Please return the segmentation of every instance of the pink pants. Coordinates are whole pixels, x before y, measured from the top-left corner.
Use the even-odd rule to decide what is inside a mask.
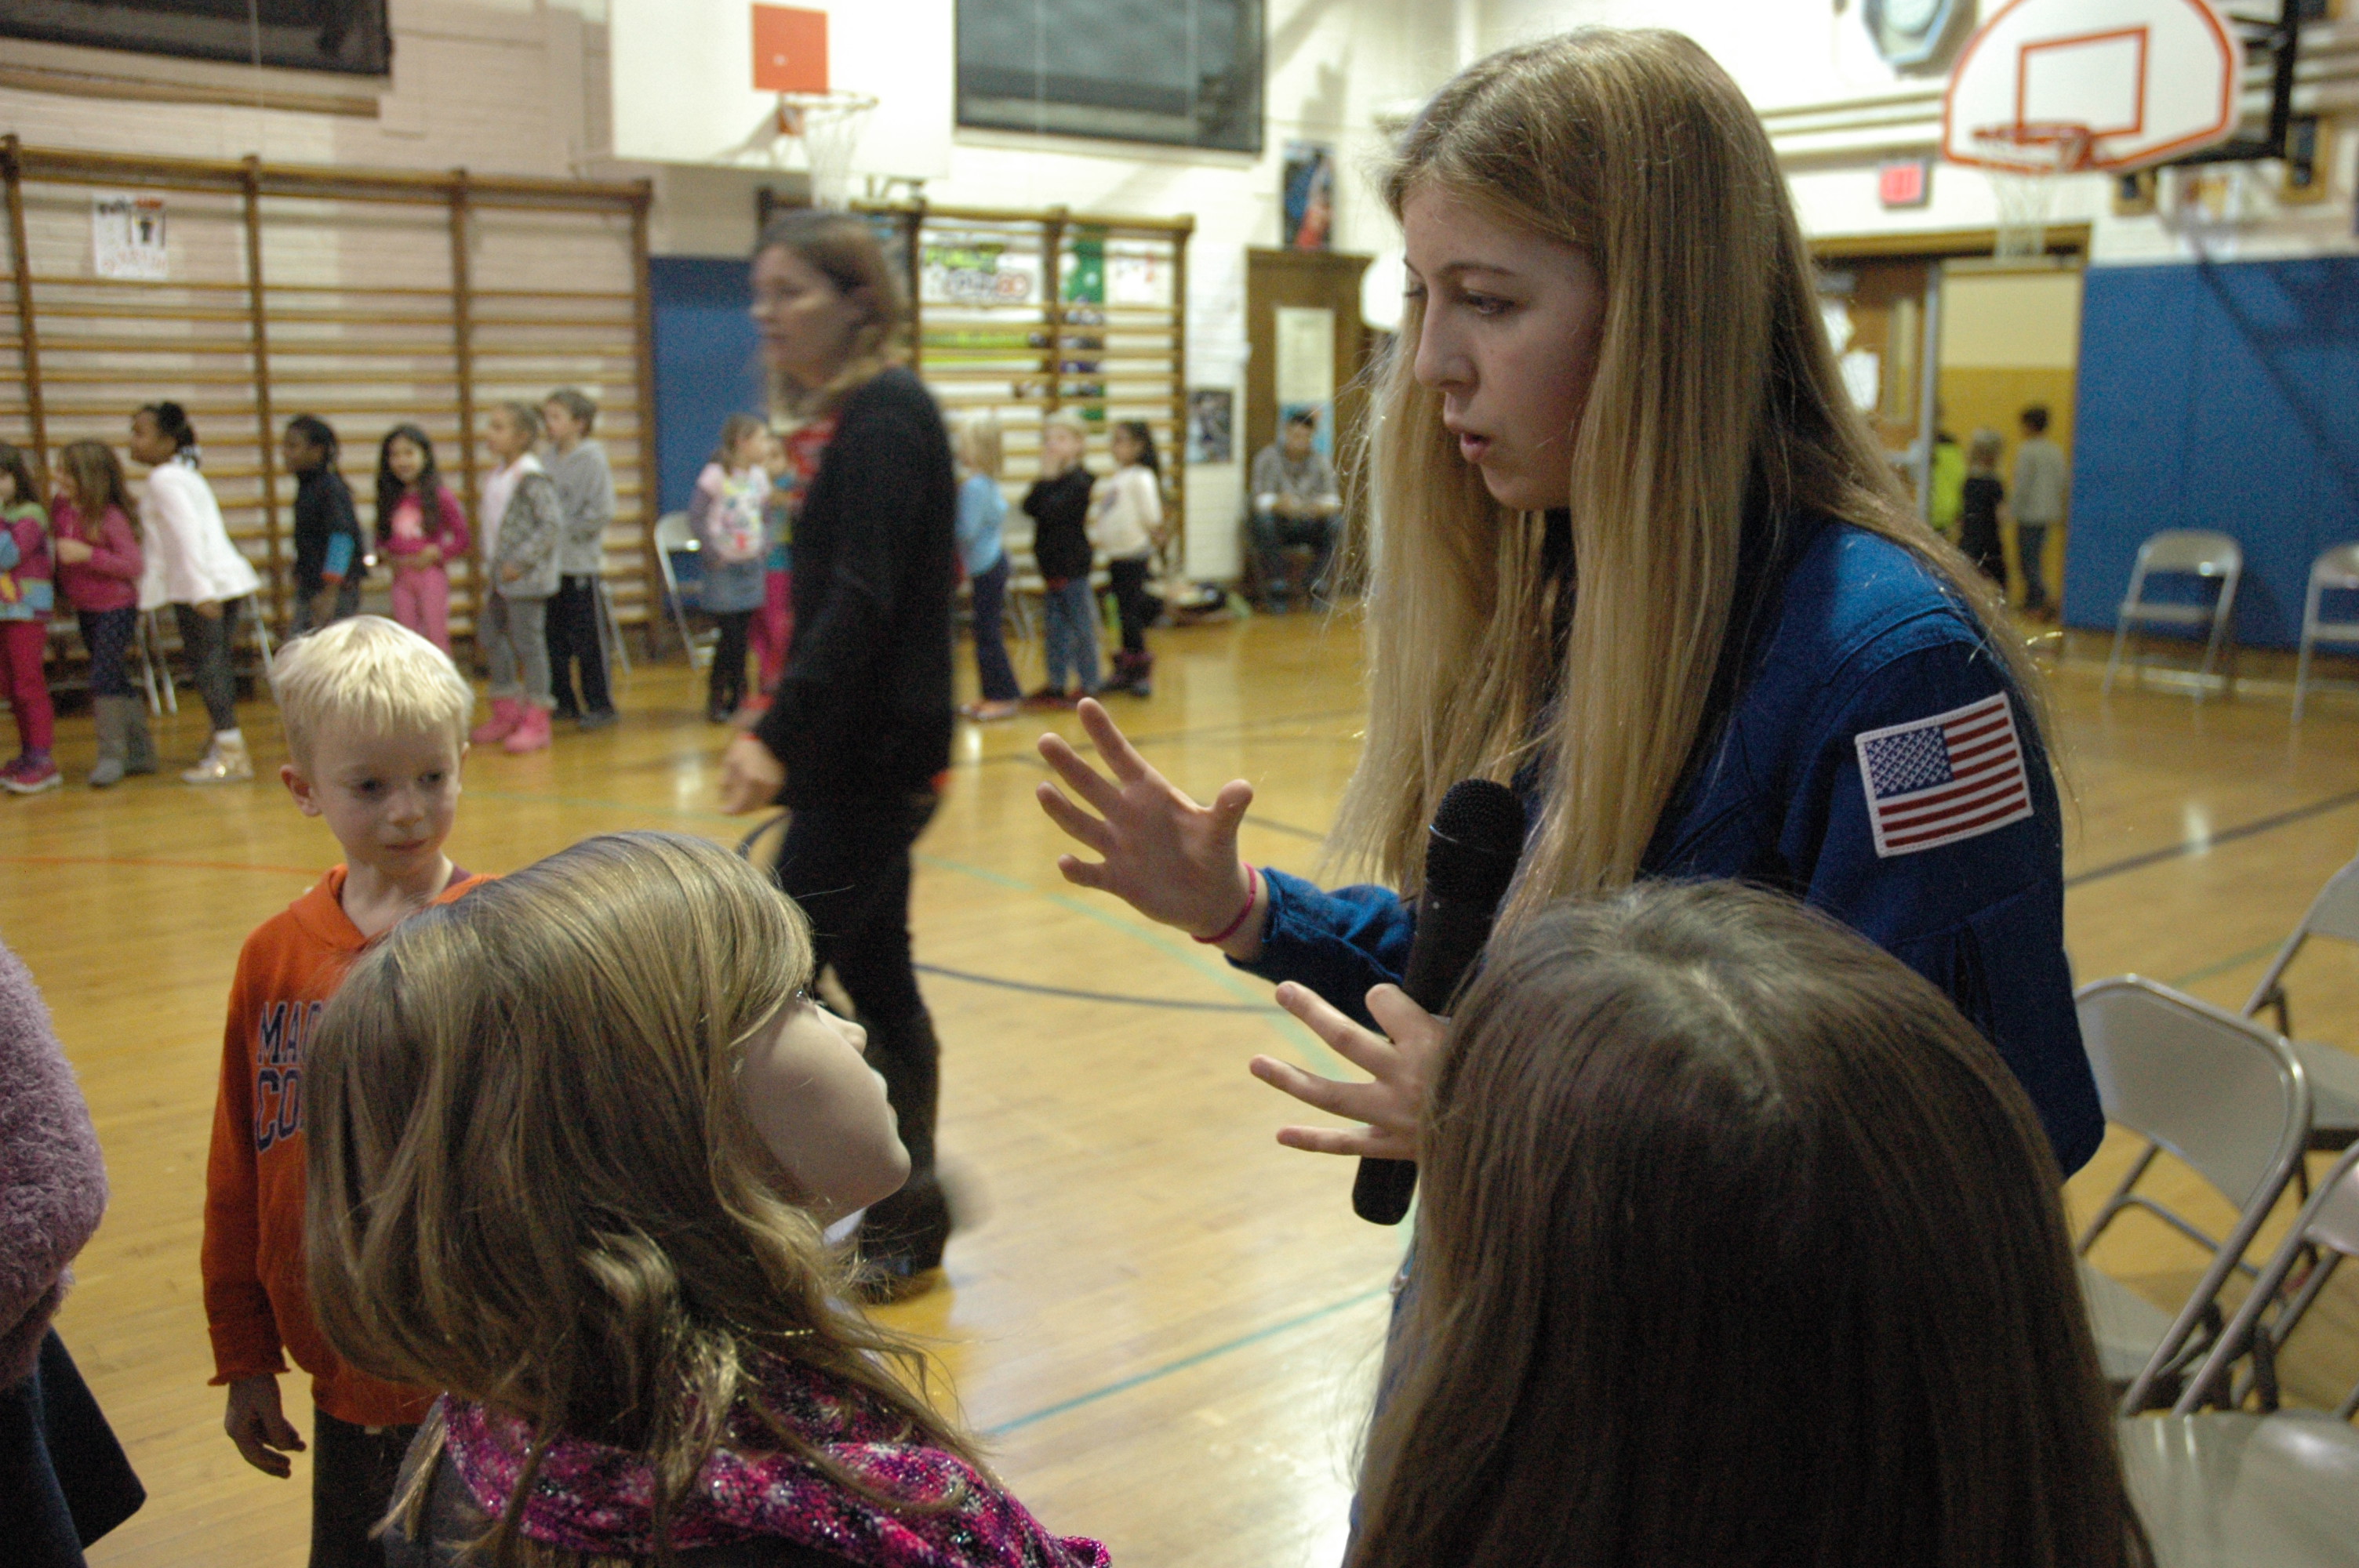
[[[774,690],[783,675],[791,641],[793,626],[790,572],[772,570],[765,573],[766,602],[755,614],[749,627],[749,645],[758,658],[758,690],[766,694]]]
[[[0,684],[12,708],[23,752],[47,753],[53,741],[53,708],[46,687],[43,665],[49,635],[47,617],[34,620],[0,622]]]
[[[446,571],[441,568],[397,568],[391,588],[393,615],[398,623],[426,637],[447,654],[451,651],[449,634],[449,584]]]

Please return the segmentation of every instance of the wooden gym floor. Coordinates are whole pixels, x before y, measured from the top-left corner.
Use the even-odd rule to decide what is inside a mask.
[[[1124,1564],[1288,1568],[1338,1560],[1355,1447],[1402,1234],[1361,1225],[1348,1211],[1349,1167],[1276,1146],[1289,1104],[1246,1076],[1247,1056],[1277,1048],[1334,1070],[1322,1049],[1270,1006],[1266,987],[1056,875],[1058,838],[1032,802],[1034,720],[960,731],[953,787],[920,849],[916,943],[945,1048],[943,1146],[965,1186],[969,1224],[950,1250],[950,1288],[891,1311],[894,1321],[936,1338],[968,1420],[987,1434],[1007,1480],[1052,1528],[1103,1537]],[[299,1564],[305,1550],[307,1465],[285,1484],[246,1469],[219,1429],[197,1271],[202,1178],[226,990],[243,935],[304,890],[337,851],[271,781],[204,792],[154,779],[93,795],[79,784],[93,752],[86,716],[61,722],[65,791],[0,803],[0,935],[30,963],[82,1078],[108,1157],[114,1198],[60,1325],[150,1490],[147,1509],[93,1552],[98,1564]],[[2359,847],[2359,701],[2323,697],[2296,736],[2280,696],[2199,704],[2156,687],[2099,699],[2096,664],[2068,658],[2054,686],[2077,806],[2069,850],[2071,946],[2082,979],[2136,969],[2234,1009],[2321,881]],[[1153,762],[1201,795],[1240,774],[1259,791],[1244,842],[1253,860],[1309,872],[1352,760],[1360,704],[1353,628],[1299,617],[1158,633],[1158,692],[1119,711]],[[473,757],[452,853],[469,869],[503,872],[597,831],[657,825],[734,841],[748,825],[714,813],[710,791],[721,733],[700,720],[701,691],[678,662],[642,668],[622,682],[623,725],[533,757]],[[2345,1273],[2288,1356],[2287,1384],[2300,1403],[2329,1404],[2359,1372],[2359,1279]],[[2199,1271],[2191,1248],[2135,1215],[2098,1249],[2098,1262],[2171,1306]],[[2305,1034],[2359,1048],[2359,966],[2330,948],[2294,972],[2295,1020]],[[2118,1137],[2071,1191],[2084,1214],[2128,1158]],[[268,704],[246,703],[245,723],[266,768],[283,755]],[[188,706],[159,732],[168,758],[199,751],[202,719]],[[290,1414],[309,1429],[302,1378],[286,1379]]]

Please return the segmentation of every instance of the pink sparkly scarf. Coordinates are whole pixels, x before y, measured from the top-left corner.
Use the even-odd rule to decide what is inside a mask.
[[[702,1465],[696,1486],[670,1522],[671,1545],[678,1550],[780,1538],[875,1568],[1107,1568],[1108,1554],[1094,1540],[1053,1537],[1018,1502],[952,1454],[911,1440],[866,1394],[795,1363],[775,1362],[762,1391],[773,1412],[881,1493],[923,1504],[951,1502],[936,1511],[895,1511],[844,1490],[795,1456],[766,1451],[776,1441],[750,1409],[732,1416],[726,1444]],[[550,1446],[523,1505],[522,1533],[544,1544],[582,1552],[639,1555],[653,1552],[652,1470],[636,1454],[582,1440],[561,1437]],[[442,1402],[449,1458],[479,1506],[496,1518],[512,1496],[532,1438],[526,1422],[447,1395]]]

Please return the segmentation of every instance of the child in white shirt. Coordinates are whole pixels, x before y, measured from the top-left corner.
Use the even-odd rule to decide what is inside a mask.
[[[1094,486],[1089,531],[1092,543],[1107,559],[1110,582],[1119,611],[1123,647],[1114,656],[1114,673],[1103,689],[1125,691],[1139,698],[1150,696],[1153,658],[1145,646],[1145,630],[1162,606],[1145,588],[1154,555],[1165,537],[1158,459],[1151,430],[1144,421],[1125,421],[1116,426],[1110,440],[1118,469]]]

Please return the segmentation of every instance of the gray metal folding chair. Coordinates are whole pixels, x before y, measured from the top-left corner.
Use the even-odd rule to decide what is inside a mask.
[[[2190,630],[2209,629],[2197,694],[2199,698],[2213,674],[2222,645],[2232,626],[2234,605],[2243,565],[2240,546],[2226,534],[2202,530],[2166,530],[2153,535],[2140,546],[2125,595],[2118,609],[2116,632],[2103,684],[2103,692],[2109,696],[2127,638],[2135,626],[2158,626]],[[2210,603],[2151,603],[2145,598],[2149,578],[2156,576],[2190,576],[2219,585]],[[2145,660],[2131,660],[2134,680],[2144,667]]]
[[[2331,546],[2315,560],[2310,576],[2299,649],[2291,719],[2298,724],[2302,718],[2313,650],[2319,642],[2359,645],[2359,621],[2326,622],[2321,616],[2323,595],[2329,591],[2359,591],[2359,542]]]
[[[2144,1137],[2148,1144],[2076,1245],[2082,1258],[2123,1210],[2141,1208],[2204,1249],[2212,1261],[2175,1317],[2169,1318],[2084,1261],[2081,1273],[2107,1378],[2128,1385],[2119,1408],[2125,1415],[2143,1411],[2165,1386],[2175,1395],[2177,1379],[2196,1354],[2195,1338],[2230,1272],[2243,1265],[2256,1232],[2293,1176],[2307,1141],[2310,1092],[2301,1066],[2285,1040],[2249,1022],[2135,975],[2091,982],[2075,993],[2082,1032],[2107,1119]],[[2136,1189],[2159,1153],[2167,1150],[2210,1184],[2238,1212],[2234,1225],[2217,1240],[2169,1206]]]
[[[611,668],[625,676],[630,672],[631,664],[608,582],[602,574],[594,581],[595,607],[601,641]]]
[[[142,667],[142,679],[151,714],[178,713],[175,681],[162,650],[161,622],[157,610],[146,610],[138,614],[135,644]],[[252,631],[261,677],[266,681],[275,655],[273,643],[259,605],[251,602],[241,619]]]
[[[699,635],[691,631],[687,599],[693,594],[701,606],[701,572],[697,583],[683,586],[677,567],[675,557],[692,557],[700,547],[685,512],[672,512],[660,516],[655,527],[655,541],[666,602],[692,668],[704,668],[711,661],[716,633]]]
[[[157,612],[151,609],[138,612],[136,643],[142,668],[142,678],[151,714],[160,716],[168,712],[177,714],[177,697],[168,665],[164,658]]]
[[[2277,1353],[2305,1315],[2343,1259],[2359,1257],[2359,1146],[2347,1150],[2300,1212],[2284,1242],[2262,1271],[2251,1292],[2212,1347],[2199,1371],[2188,1381],[2173,1411],[2187,1415],[2214,1400],[2237,1409],[2248,1392],[2258,1391],[2263,1410],[2275,1411],[2278,1402],[2275,1368]],[[2347,1423],[2359,1411],[2359,1381],[2355,1381],[2333,1413]],[[2297,1266],[2309,1258],[2309,1270],[2290,1297],[2277,1300]],[[2251,1356],[2251,1369],[2230,1383],[2230,1368],[2237,1359]]]
[[[2345,1568],[2359,1562],[2359,1431],[2314,1412],[2288,1411],[2278,1414],[2208,1413],[2121,1420],[2117,1424],[2125,1481],[2151,1541],[2158,1568]]]
[[[2359,1055],[2328,1044],[2296,1040],[2283,976],[2311,936],[2327,937],[2359,946],[2359,859],[2354,859],[2328,880],[2256,985],[2243,1009],[2243,1016],[2255,1019],[2266,1009],[2274,1012],[2277,1033],[2288,1039],[2310,1080],[2312,1098],[2310,1149],[2340,1151],[2359,1141]]]

